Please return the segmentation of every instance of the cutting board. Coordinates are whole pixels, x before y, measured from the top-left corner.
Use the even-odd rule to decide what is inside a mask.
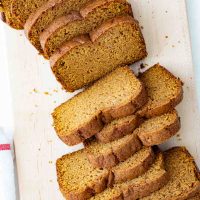
[[[14,31],[4,25],[5,41],[5,45],[1,47],[7,58],[7,65],[9,72],[11,86],[15,128],[14,137],[20,196],[20,200],[59,200],[64,199],[59,191],[56,179],[56,172],[55,165],[56,159],[65,154],[77,150],[83,146],[68,147],[59,140],[52,126],[52,121],[51,114],[54,108],[74,95],[66,92],[62,90],[60,85],[55,79],[51,71],[48,61],[39,56],[36,51],[26,39],[22,31]],[[185,145],[196,159],[199,166],[200,166],[200,133],[200,115],[197,109],[197,104],[191,52],[186,9],[185,0],[167,0],[163,1],[157,0],[131,0],[134,16],[140,23],[148,49],[148,57],[142,61],[146,65],[150,66],[158,62],[166,67],[177,76],[183,80],[184,86],[184,100],[177,108],[181,117],[182,127],[179,133],[180,137],[175,136],[166,144],[162,146],[164,149],[172,146]],[[141,62],[133,66],[139,66]]]

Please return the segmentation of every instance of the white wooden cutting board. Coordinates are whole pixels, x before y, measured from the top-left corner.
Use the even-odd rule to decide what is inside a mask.
[[[21,200],[59,200],[63,199],[59,191],[56,179],[55,160],[64,154],[76,150],[82,146],[68,147],[59,140],[52,127],[51,113],[55,107],[73,95],[63,91],[51,72],[48,62],[38,55],[34,49],[25,38],[23,32],[15,31],[5,26],[4,30],[6,33],[6,45],[0,49],[6,51],[7,59],[7,65],[9,69],[13,101],[15,128],[14,136],[19,183],[20,197]],[[185,0],[167,0],[163,1],[157,0],[131,0],[135,18],[139,20],[146,42],[149,55],[143,62],[150,66],[158,62],[166,67],[176,75],[182,79],[184,83],[184,101],[177,107],[181,117],[182,125],[180,133],[180,137],[175,137],[164,146],[167,147],[178,145],[185,145],[197,160],[200,166],[200,136],[200,117],[197,108],[194,79],[187,18]],[[139,65],[140,63],[134,64]]]

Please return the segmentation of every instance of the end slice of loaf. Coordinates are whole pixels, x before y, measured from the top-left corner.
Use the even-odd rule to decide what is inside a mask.
[[[127,64],[131,64],[143,58],[147,55],[144,40],[142,35],[140,29],[138,22],[134,20],[131,16],[120,16],[105,22],[100,26],[90,33],[91,40],[85,41],[80,45],[79,43],[77,46],[73,45],[74,40],[67,42],[54,53],[50,59],[50,63],[53,71],[57,79],[67,91],[73,91],[81,88],[91,83],[100,78],[109,72],[118,67]]]
[[[53,117],[55,130],[62,141],[69,145],[74,145],[80,143],[101,131],[105,123],[108,123],[115,119],[127,116],[132,114],[147,102],[146,93],[144,89],[143,84],[137,79],[129,67],[121,67],[112,72],[103,78],[99,80],[87,89],[61,105],[55,109],[52,115]]]
[[[135,130],[135,132],[138,136],[143,144],[143,145],[148,146],[158,145],[164,143],[178,132],[180,128],[180,120],[176,110],[173,110],[169,112],[160,116],[149,119],[145,121]]]
[[[26,36],[29,40],[36,48],[40,53],[44,53],[40,44],[39,36],[45,29],[48,25],[49,25],[58,17],[69,14],[72,11],[79,11],[81,7],[85,5],[89,0],[78,0],[80,1],[74,0],[49,0],[41,6],[34,11],[29,17],[26,22],[24,26]]]
[[[57,168],[57,174],[59,186],[61,191],[63,195],[66,199],[72,200],[76,199],[83,200],[87,199],[93,196],[94,194],[99,193],[106,189],[108,180],[109,174],[108,170],[104,170],[98,169],[93,168],[91,164],[89,163],[84,151],[85,150],[82,150],[66,155],[57,160],[56,166]]]
[[[98,133],[96,135],[97,140],[103,143],[106,143],[111,142],[117,139],[119,139],[123,137],[128,134],[132,133],[142,122],[142,119],[135,115],[131,115],[123,118],[117,119],[108,124],[104,126],[102,130]]]
[[[167,173],[164,168],[164,161],[163,157],[161,153],[158,153],[156,157],[155,163],[151,166],[147,172],[137,178],[125,182],[121,184],[116,184],[112,187],[114,188],[109,188],[105,190],[101,193],[91,198],[90,200],[123,200],[125,199],[136,200],[148,195],[155,191],[159,190],[161,188],[167,183],[168,179]]]
[[[187,150],[183,147],[177,147],[169,150],[165,152],[165,163],[166,169],[169,174],[170,179],[168,183],[162,188],[149,196],[142,199],[143,200],[167,200],[169,199],[184,200],[194,196],[200,189],[200,184],[198,172],[197,168],[195,164],[194,160]]]
[[[182,84],[181,80],[177,78],[166,69],[158,64],[156,64],[142,74],[141,74],[140,78],[146,86],[146,89],[148,93],[149,98],[148,99],[148,103],[137,113],[140,115],[145,117],[150,118],[154,116],[160,115],[167,112],[180,103],[183,97],[183,93]]]
[[[132,10],[130,4],[125,0],[96,0],[92,2],[81,8],[80,13],[78,12],[69,14],[56,19],[41,33],[40,38],[40,42],[43,49],[46,57],[50,58],[55,51],[57,49],[62,46],[63,43],[79,35],[88,33],[105,21],[112,18],[116,16],[128,15],[132,15]]]
[[[118,163],[126,160],[139,150],[143,147],[142,146],[141,143],[136,134],[129,134],[122,138],[114,141],[113,142],[104,144],[105,143],[101,143],[94,139],[90,139],[84,142],[84,146],[85,146],[88,158],[90,162],[94,167],[101,168],[110,168],[116,166]]]

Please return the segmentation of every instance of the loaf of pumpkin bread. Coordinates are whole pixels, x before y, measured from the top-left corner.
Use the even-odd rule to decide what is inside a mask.
[[[55,52],[55,50],[62,46],[63,43],[79,35],[88,33],[101,24],[105,21],[114,17],[119,16],[128,15],[132,15],[132,11],[131,6],[126,0],[96,0],[92,2],[81,8],[80,12],[73,12],[67,15],[62,16],[56,19],[41,33],[40,38],[40,42],[42,47],[44,51],[45,57],[48,58]]]
[[[75,200],[73,199],[83,200],[87,199],[96,194],[99,193],[108,187],[110,187],[114,184],[130,180],[139,176],[145,173],[151,166],[154,161],[154,153],[152,149],[147,146],[139,151],[133,156],[129,159],[110,170],[104,169],[105,170],[100,169],[96,169],[91,166],[86,157],[84,150],[81,150],[64,156],[57,160],[56,166],[57,170],[58,181],[60,189],[64,196],[69,200]]]
[[[129,67],[120,67],[96,82],[85,90],[61,105],[55,109],[52,115],[55,129],[58,135],[66,144],[70,145],[74,145],[80,143],[101,131],[105,124],[109,123],[115,119],[125,117],[133,114],[147,102],[147,97],[143,85],[135,76]]]
[[[105,22],[97,28],[93,30],[90,34],[91,37],[85,36],[78,37],[66,43],[54,53],[50,59],[50,63],[53,71],[57,79],[67,91],[73,91],[81,88],[93,82],[106,74],[116,68],[125,64],[131,64],[143,58],[147,55],[146,50],[145,44],[140,29],[138,22],[134,20],[131,16],[120,16]]]

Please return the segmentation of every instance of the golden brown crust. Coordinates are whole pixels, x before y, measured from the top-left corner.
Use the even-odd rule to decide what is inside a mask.
[[[88,146],[91,144],[86,141],[84,144],[86,148],[87,155],[90,162],[94,167],[101,168],[111,168],[115,166],[120,162],[124,161],[134,154],[136,152],[142,148],[141,142],[139,140],[137,136],[138,135],[133,134],[132,135],[130,138],[120,145],[118,145],[114,146],[105,153],[103,154],[98,155],[94,154],[87,149],[87,145]]]
[[[143,117],[149,118],[161,115],[168,112],[178,105],[182,100],[183,98],[183,91],[182,84],[181,80],[174,76],[174,75],[159,64],[157,64],[152,67],[145,72],[149,72],[147,71],[152,69],[151,68],[158,66],[164,70],[165,70],[165,74],[166,73],[172,78],[176,80],[179,85],[179,91],[177,93],[176,97],[172,98],[169,100],[168,100],[163,104],[162,105],[158,104],[153,108],[149,109],[149,107],[147,106],[145,106],[138,111],[137,114]],[[139,79],[141,79],[143,75],[142,73],[139,77]]]
[[[175,110],[172,112],[175,112],[177,117],[175,118],[174,122],[169,125],[166,126],[162,129],[158,131],[159,130],[157,130],[153,132],[148,132],[148,133],[144,131],[142,132],[138,131],[140,130],[138,129],[135,131],[140,139],[144,146],[150,146],[159,145],[165,142],[173,136],[179,131],[181,126],[180,122],[180,118],[179,118],[177,113]]]
[[[154,152],[153,151],[151,147],[149,150],[149,154],[146,156],[148,157],[144,157],[138,165],[134,166],[130,166],[125,169],[113,169],[112,172],[114,176],[114,183],[121,183],[126,181],[129,180],[133,179],[145,173],[149,168],[153,162],[155,158]]]
[[[53,34],[56,30],[61,28],[67,24],[68,24],[77,20],[81,20],[82,18],[79,12],[76,12],[74,11],[70,13],[70,14],[62,16],[56,19],[46,28],[45,29],[40,35],[40,42],[42,47],[45,53],[46,46],[45,48],[45,45],[48,40],[50,36],[51,38],[52,32]]]
[[[94,0],[96,1],[91,1],[86,4],[86,5],[81,8],[80,13],[84,18],[91,12],[98,7],[100,7],[104,5],[105,5],[105,8],[108,3],[113,2],[125,3],[129,5],[131,5],[125,0]],[[131,15],[133,16],[132,10],[131,6],[129,6],[127,12]]]
[[[116,17],[112,19],[107,21],[101,25],[100,26],[89,33],[90,35],[91,41],[93,42],[95,41],[102,35],[111,28],[117,26],[115,25],[126,23],[135,24],[137,23],[135,19],[134,21],[134,18],[130,16],[120,16]]]
[[[3,21],[4,23],[8,23],[6,21],[6,17],[4,12],[0,12],[0,17],[1,21]]]
[[[111,142],[117,139],[121,138],[130,133],[135,129],[141,124],[143,120],[139,117],[134,115],[132,119],[128,119],[126,120],[122,123],[115,125],[110,129],[108,130],[104,127],[106,129],[103,129],[99,132],[96,135],[97,140],[103,143],[106,143]],[[108,126],[110,125],[109,123]]]

